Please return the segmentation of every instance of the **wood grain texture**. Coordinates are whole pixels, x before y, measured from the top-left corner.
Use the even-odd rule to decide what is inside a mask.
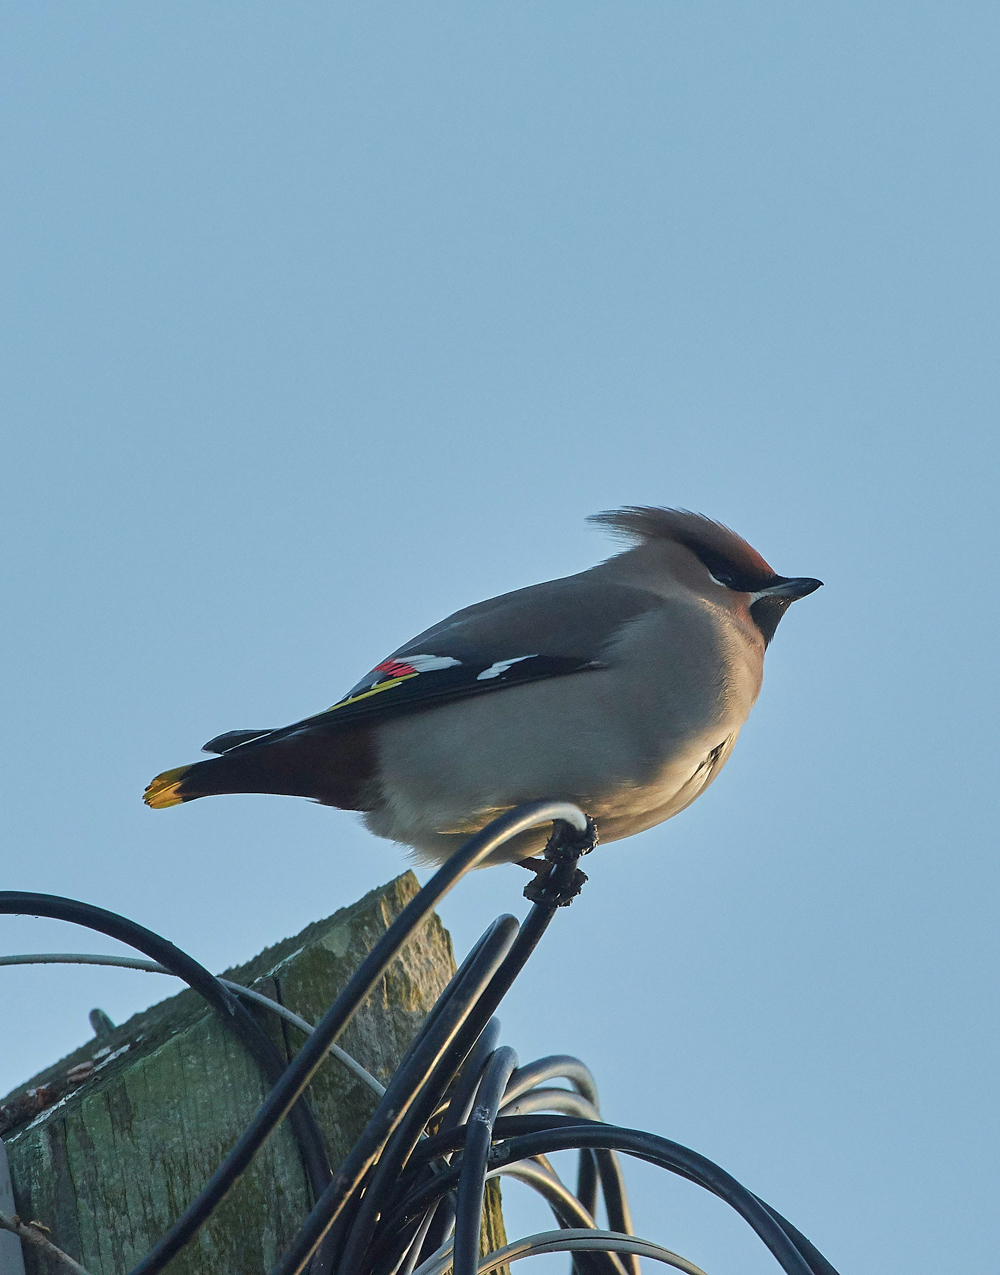
[[[229,1030],[189,989],[130,1019],[104,1041],[93,1040],[23,1086],[17,1093],[55,1083],[64,1092],[67,1071],[91,1060],[96,1070],[54,1105],[4,1134],[18,1214],[50,1226],[52,1240],[96,1275],[125,1275],[195,1196],[247,1123],[266,1093],[255,1064]],[[193,1242],[166,1268],[171,1275],[266,1275],[293,1238],[312,1202],[298,1152],[289,1130],[282,1125]],[[408,873],[224,975],[277,998],[310,1022],[316,1022],[366,954],[419,888],[412,873]],[[455,968],[450,938],[435,915],[407,942],[338,1042],[385,1083]],[[327,1060],[309,1087],[309,1099],[325,1136],[332,1165],[339,1164],[373,1112],[376,1096],[333,1059]],[[303,1043],[301,1032],[262,1009],[257,1017],[287,1058]],[[505,1242],[498,1191],[489,1191],[483,1237],[491,1249]],[[33,1253],[24,1253],[26,1275],[46,1275]]]

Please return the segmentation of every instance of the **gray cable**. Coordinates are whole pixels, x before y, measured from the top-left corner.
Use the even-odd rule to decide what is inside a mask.
[[[582,1062],[569,1056],[556,1055],[540,1059],[514,1072],[504,1094],[505,1102],[499,1115],[527,1114],[540,1111],[556,1111],[589,1119],[600,1119],[596,1086],[592,1075]],[[591,1228],[597,1225],[557,1176],[531,1161],[523,1161],[503,1168],[502,1173],[533,1187],[554,1207],[557,1203],[579,1223]],[[173,976],[167,968],[149,959],[126,956],[79,953],[40,953],[0,956],[0,966],[40,964],[86,964],[134,969]],[[251,988],[220,977],[221,983],[235,993],[267,1008],[307,1035],[315,1030],[308,1022],[282,1004]],[[381,1098],[386,1088],[349,1054],[334,1043],[328,1051]],[[562,1077],[577,1086],[579,1093],[554,1087],[534,1089],[542,1080]],[[502,1176],[496,1170],[487,1176]],[[517,1256],[533,1255],[525,1251]],[[420,1275],[421,1266],[412,1275]]]
[[[553,1087],[528,1090],[512,1101],[505,1096],[505,1102],[499,1113],[502,1116],[524,1115],[541,1112],[551,1112],[579,1116],[585,1119],[598,1121],[602,1118],[597,1108],[580,1094],[567,1090]]]
[[[75,964],[89,964],[107,966],[115,966],[142,970],[148,972],[170,974],[169,970],[157,962],[141,958],[80,953],[38,953],[28,954],[0,956],[0,966],[58,963]]]
[[[504,1105],[499,1114],[505,1116],[524,1115],[545,1111],[557,1112],[590,1120],[601,1120],[597,1107],[581,1094],[560,1088],[540,1088],[530,1090]],[[606,1182],[604,1187],[606,1207],[617,1195],[617,1211],[612,1210],[609,1221],[624,1233],[632,1233],[632,1220],[620,1161],[614,1151],[597,1153],[603,1160],[602,1180],[605,1173],[617,1182],[616,1189]],[[629,1275],[639,1275],[638,1263],[627,1259],[624,1264]],[[564,1062],[554,1062],[550,1065],[566,1066]]]
[[[598,1230],[597,1223],[576,1197],[552,1170],[543,1167],[534,1160],[524,1160],[503,1168],[487,1176],[508,1176],[532,1188],[547,1201],[561,1227],[567,1228]],[[608,1258],[618,1275],[626,1275],[625,1268],[618,1255],[609,1253]]]
[[[270,1009],[307,1035],[311,1035],[314,1029],[308,1022],[278,1002],[254,990],[221,978],[220,982],[238,995],[252,1000]],[[334,1042],[329,1047],[328,1052],[339,1061],[379,1097],[385,1095],[385,1087],[355,1059]]]
[[[557,1213],[568,1219],[572,1218],[575,1227],[597,1230],[596,1222],[559,1178],[534,1161],[524,1160],[489,1173],[488,1177],[507,1176],[531,1186],[541,1194]]]
[[[426,1212],[418,1230],[409,1247],[402,1255],[392,1275],[410,1275],[418,1259],[428,1232],[434,1220],[436,1208],[431,1208]]]
[[[599,1110],[600,1106],[596,1083],[590,1070],[579,1059],[564,1055],[552,1055],[537,1060],[521,1068],[512,1076],[505,1095],[505,1105],[511,1102],[522,1094],[549,1079],[562,1078],[569,1080],[576,1090]]]
[[[683,1257],[654,1243],[616,1232],[581,1229],[565,1229],[535,1234],[501,1248],[481,1259],[478,1268],[478,1275],[483,1275],[507,1263],[525,1257],[555,1252],[597,1251],[634,1254],[662,1262],[690,1275],[705,1275],[704,1271]],[[450,1241],[415,1269],[412,1275],[443,1275],[452,1265]]]
[[[150,960],[125,956],[70,953],[39,953],[4,956],[0,956],[0,966],[61,963],[68,964],[85,964],[126,968],[174,976],[167,968],[156,962]],[[251,1000],[267,1008],[296,1027],[306,1035],[311,1035],[314,1029],[307,1021],[283,1005],[259,992],[221,977],[218,982],[243,998]],[[334,1043],[329,1048],[329,1053],[381,1098],[386,1088],[354,1058]]]

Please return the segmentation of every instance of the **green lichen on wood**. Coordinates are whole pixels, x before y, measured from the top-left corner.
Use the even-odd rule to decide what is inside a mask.
[[[266,1093],[255,1064],[241,1044],[194,992],[186,991],[130,1019],[103,1042],[92,1041],[24,1086],[35,1087],[92,1058],[99,1069],[61,1102],[5,1136],[18,1213],[49,1225],[54,1241],[95,1275],[123,1275],[153,1244],[201,1188],[238,1137]],[[193,1242],[166,1268],[171,1275],[266,1275],[294,1237],[312,1202],[291,1130],[281,1126]],[[314,1023],[419,886],[410,872],[225,974],[283,1002]],[[450,938],[436,917],[431,917],[403,948],[341,1036],[339,1043],[385,1083],[455,969]],[[374,1110],[375,1095],[331,1058],[311,1083],[308,1097],[326,1138],[332,1165],[341,1162]],[[262,1009],[257,1017],[287,1058],[303,1043],[301,1033]],[[484,1220],[484,1252],[505,1242],[498,1191],[490,1190]],[[34,1254],[25,1252],[27,1275],[46,1275]]]

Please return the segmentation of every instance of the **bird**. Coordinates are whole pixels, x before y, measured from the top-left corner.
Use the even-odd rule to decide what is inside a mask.
[[[817,578],[780,576],[744,539],[721,523],[688,510],[629,505],[589,519],[626,542],[622,551],[578,574],[515,590],[456,612],[413,638],[380,662],[332,707],[279,729],[228,731],[202,746],[213,757],[158,774],[144,792],[146,805],[158,810],[210,795],[245,793],[293,795],[359,813],[370,832],[408,847],[418,862],[441,864],[473,833],[521,802],[550,798],[576,803],[593,821],[602,845],[646,830],[682,811],[707,789],[725,765],[761,688],[765,652],[788,605],[822,587]],[[540,828],[520,833],[486,862],[526,862],[543,847],[548,832]]]

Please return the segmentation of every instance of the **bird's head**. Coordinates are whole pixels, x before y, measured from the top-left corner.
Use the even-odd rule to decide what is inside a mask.
[[[782,617],[792,602],[813,592],[822,585],[822,580],[806,577],[787,577],[779,575],[756,550],[731,529],[702,515],[683,510],[631,506],[623,509],[593,515],[590,520],[640,543],[658,541],[680,547],[685,553],[671,555],[672,564],[685,585],[711,598],[714,591],[725,590],[725,602],[733,609],[746,612],[763,639],[765,646],[769,644]]]

